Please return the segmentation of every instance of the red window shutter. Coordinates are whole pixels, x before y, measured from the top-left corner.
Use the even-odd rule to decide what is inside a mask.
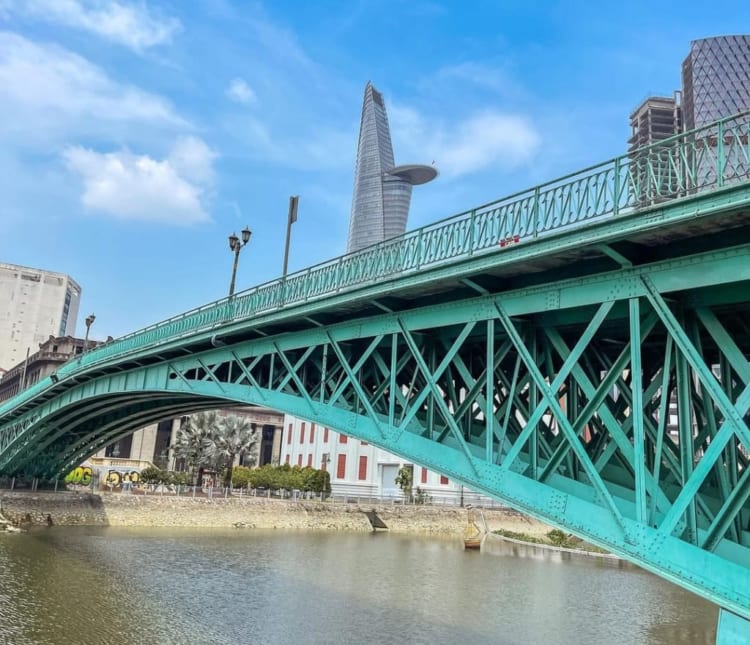
[[[302,462],[303,458],[301,452],[298,456],[298,466],[302,466]]]
[[[305,422],[302,422],[301,424],[300,435],[300,444],[303,444],[304,442],[305,426]]]
[[[441,475],[440,482],[443,485],[447,485],[449,482],[449,480],[447,476]]]
[[[346,444],[348,440],[348,438],[346,435],[342,434],[340,434],[339,437],[339,443],[344,444]]]
[[[291,460],[290,454],[287,454],[286,457],[286,464],[290,464],[290,458]]]
[[[337,460],[337,471],[336,475],[337,479],[344,479],[346,471],[346,454],[339,454]]]
[[[427,469],[423,467],[421,473],[421,483],[423,484],[427,483]]]
[[[323,439],[324,443],[328,442],[329,438],[329,429],[330,428],[326,427],[324,429],[324,437]]]
[[[288,425],[287,444],[291,444],[292,442],[292,438],[293,426],[294,425],[290,424]]]
[[[359,456],[359,466],[358,479],[361,481],[366,480],[367,476],[367,456]]]
[[[312,467],[313,456],[314,455],[310,454],[308,456],[308,461],[307,465],[308,467]]]
[[[315,429],[315,423],[311,423],[310,430],[310,435],[309,439],[310,443],[314,443]]]

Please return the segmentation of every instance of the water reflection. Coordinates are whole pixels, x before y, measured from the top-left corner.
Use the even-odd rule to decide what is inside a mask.
[[[460,540],[442,540],[383,534],[290,533],[267,531],[130,530],[107,528],[55,528],[28,534],[0,536],[0,642],[16,645],[139,641],[159,644],[316,643],[499,643],[503,644],[554,643],[585,645],[712,643],[717,611],[712,605],[639,569],[585,560],[554,562],[496,554],[463,552]]]

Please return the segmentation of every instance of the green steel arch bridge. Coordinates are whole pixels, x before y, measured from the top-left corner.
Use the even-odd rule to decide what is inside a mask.
[[[750,113],[743,113],[468,211],[350,255],[346,255],[187,312],[95,348],[0,406],[0,474],[56,478],[117,438],[153,421],[231,402],[262,405],[322,423],[442,473],[533,516],[582,537],[720,605],[718,643],[750,640],[750,261]]]

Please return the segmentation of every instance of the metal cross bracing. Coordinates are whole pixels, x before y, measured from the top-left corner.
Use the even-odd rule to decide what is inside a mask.
[[[433,469],[594,542],[712,600],[746,618],[750,617],[750,496],[748,411],[750,404],[750,244],[502,292],[480,295],[236,342],[121,371],[91,376],[15,420],[16,434],[4,432],[0,455],[0,469],[50,477],[65,472],[104,444],[149,421],[231,401],[263,405],[323,423]]]
[[[710,205],[743,200],[730,189],[746,185],[750,170],[750,112],[744,112],[692,131],[683,133],[602,163],[469,210],[354,253],[337,258],[200,307],[102,345],[62,369],[62,375],[118,357],[123,358],[138,351],[219,326],[337,296],[389,281],[419,278],[427,270],[444,267],[450,272],[459,264],[504,252],[510,261],[534,254],[543,255],[565,243],[583,244],[597,238],[602,241],[611,236],[633,235],[645,229],[709,213]],[[43,382],[26,390],[21,396],[31,398],[46,386]],[[686,208],[665,210],[661,207],[672,202],[685,202]],[[698,198],[714,194],[714,200],[701,200],[705,207],[689,207]],[[9,408],[0,405],[0,416]]]
[[[231,402],[262,405],[322,423],[442,473],[604,547],[735,612],[722,615],[722,630],[746,630],[750,612],[750,499],[748,410],[750,406],[750,152],[746,117],[734,117],[701,132],[690,133],[594,169],[438,225],[189,312],[96,349],[58,369],[55,384],[48,378],[0,407],[0,472],[55,478],[108,443],[149,422]],[[616,207],[603,196],[609,193],[641,208]],[[611,168],[631,168],[621,176]]]

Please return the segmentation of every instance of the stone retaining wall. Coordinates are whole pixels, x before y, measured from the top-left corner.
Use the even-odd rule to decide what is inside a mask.
[[[455,507],[347,504],[326,502],[278,500],[262,498],[200,498],[151,495],[147,496],[105,493],[93,494],[69,492],[41,493],[2,491],[0,495],[0,511],[16,525],[89,525],[147,527],[229,527],[240,523],[251,528],[371,531],[371,525],[365,513],[374,510],[390,531],[433,534],[462,534],[466,526],[467,510]],[[509,509],[484,510],[489,530],[502,529],[542,536],[550,527]]]

